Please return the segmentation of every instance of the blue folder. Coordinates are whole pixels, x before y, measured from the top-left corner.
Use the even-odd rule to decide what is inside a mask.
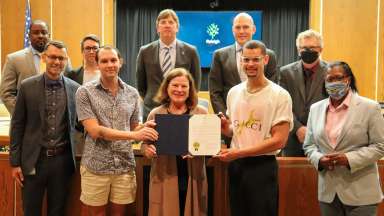
[[[156,126],[155,129],[159,133],[159,137],[155,144],[156,148],[157,155],[184,155],[188,154],[188,139],[189,121],[190,115],[184,115],[162,114],[156,114],[155,117]]]

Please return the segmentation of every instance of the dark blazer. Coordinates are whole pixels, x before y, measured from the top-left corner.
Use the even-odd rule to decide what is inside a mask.
[[[294,117],[294,127],[289,136],[288,142],[286,146],[283,150],[283,156],[304,156],[302,145],[298,140],[296,134],[297,129],[302,126],[306,126],[311,105],[319,101],[324,99],[328,96],[324,88],[324,83],[325,75],[327,68],[327,63],[321,60],[319,66],[315,72],[312,82],[310,90],[309,95],[305,92],[305,84],[304,77],[301,60],[292,63],[285,66],[281,67],[280,72],[280,85],[284,88],[290,93],[292,100],[292,106]]]
[[[34,168],[40,153],[41,145],[43,142],[44,131],[46,130],[45,111],[45,92],[44,88],[45,84],[44,77],[42,74],[27,79],[22,82],[17,96],[15,110],[11,120],[10,143],[10,162],[13,167],[21,166],[23,173],[29,173]],[[75,144],[74,139],[75,125],[77,120],[75,102],[75,95],[76,91],[79,86],[77,83],[65,77],[63,77],[67,100],[67,110],[66,114],[68,122],[69,139],[71,147],[74,165],[76,168],[75,161]]]
[[[1,83],[0,88],[0,95],[1,99],[9,112],[12,115],[15,106],[16,96],[21,83],[25,79],[35,75],[38,75],[39,73],[36,69],[33,56],[32,48],[29,47],[22,50],[17,51],[8,55],[7,56],[2,73]],[[69,58],[68,63],[65,68],[65,71],[71,71],[71,66]]]
[[[209,75],[208,82],[211,103],[215,113],[221,112],[226,113],[227,108],[226,103],[227,96],[229,89],[241,82],[237,67],[236,56],[236,51],[235,44],[219,49],[214,52],[214,56]],[[270,57],[268,65],[266,65],[264,73],[267,78],[276,83],[278,79],[277,64],[276,56],[273,50],[267,49],[267,53]]]
[[[69,78],[81,85],[83,84],[84,69],[83,66],[80,66],[80,67],[70,71],[66,71],[64,72],[64,76],[68,77]]]
[[[141,47],[138,54],[136,65],[136,71],[137,87],[140,95],[143,99],[144,103],[143,116],[145,120],[151,110],[159,105],[153,101],[153,99],[157,92],[163,79],[163,73],[161,69],[159,58],[159,46],[160,48],[159,40],[157,40]],[[190,72],[195,81],[195,85],[198,92],[199,91],[201,78],[201,72],[199,56],[195,47],[184,42],[177,40],[176,45],[176,56],[175,69],[180,67],[184,68]]]

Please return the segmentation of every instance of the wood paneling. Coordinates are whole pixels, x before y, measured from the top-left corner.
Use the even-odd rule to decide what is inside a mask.
[[[367,97],[375,99],[376,85],[376,50],[377,4],[377,0],[368,0],[364,1],[356,0],[340,0],[336,1],[330,0],[325,0],[323,5],[324,9],[323,30],[325,45],[323,56],[324,60],[343,60],[349,63],[356,77],[360,94]]]
[[[50,32],[52,32],[51,23],[51,5],[52,7],[51,2],[50,0],[30,0],[31,12],[32,19],[40,19],[46,21],[47,23],[50,27]],[[25,9],[21,10],[22,16],[24,18],[24,10]],[[24,19],[23,20],[22,24],[24,28]],[[20,0],[24,2],[26,1]]]
[[[64,1],[60,0],[30,0],[32,19],[41,19],[45,21],[49,24],[52,38],[64,41],[68,48],[68,52],[70,56],[73,68],[82,65],[82,60],[80,48],[80,40],[87,34],[92,33],[98,35],[101,39],[103,43],[114,44],[114,0],[68,0]],[[2,50],[1,55],[1,65],[3,65],[6,55],[23,48],[25,0],[1,0],[2,5],[1,10],[1,46]]]
[[[1,40],[2,56],[1,61],[2,59],[1,66],[4,63],[6,55],[17,50],[22,49],[23,45],[24,23],[24,16],[25,2],[18,0],[1,0],[2,7],[0,12],[1,14],[1,23],[2,21],[1,28],[1,36],[2,34]]]
[[[73,66],[76,67],[80,66],[82,59],[80,47],[80,41],[86,34],[92,33],[100,36],[102,28],[102,21],[101,17],[103,12],[102,9],[102,0],[84,0],[80,1],[76,0],[68,0],[64,1],[60,0],[53,0],[52,19],[53,38],[64,41],[67,45],[70,58]]]
[[[103,31],[101,35],[102,39],[104,42],[104,44],[115,44],[115,35],[114,8],[114,1],[110,0],[103,0],[104,2],[103,9],[104,7],[104,15],[103,13],[104,21],[102,22],[103,24]]]
[[[376,98],[380,101],[384,101],[384,1],[382,0],[380,1],[380,5],[379,32],[379,44],[378,53],[379,51],[378,58],[378,66],[379,70],[378,79],[378,98]]]
[[[305,157],[297,158],[288,157],[284,158],[278,158],[279,168],[279,216],[320,216],[320,212],[317,197],[317,172]],[[227,188],[228,182],[226,171],[227,164],[219,161],[216,159],[212,158],[207,161],[207,166],[213,167],[214,171],[214,185],[208,185],[213,188],[213,216],[229,216],[228,196],[228,192]],[[10,173],[10,168],[7,154],[0,154],[0,181],[2,189],[0,192],[0,208],[2,215],[13,215],[14,206],[13,197],[15,193],[18,195],[16,201],[16,215],[22,215],[21,207],[20,190],[14,190],[13,183]],[[137,195],[137,199],[135,204],[129,206],[127,215],[132,215],[141,216],[143,213],[143,187],[142,183],[143,175],[143,166],[151,165],[149,160],[139,156],[140,157],[136,157]],[[81,211],[81,204],[79,200],[80,192],[80,176],[78,171],[73,179],[69,202],[67,215],[86,215],[86,211]],[[381,182],[384,183],[384,161],[379,161],[379,169]],[[379,206],[378,215],[384,216],[384,205],[382,202]]]
[[[319,32],[320,32],[321,17],[321,13],[320,9],[321,5],[321,0],[310,0],[310,15],[309,13],[310,18],[309,22],[310,24],[310,28]]]
[[[14,213],[14,183],[11,174],[11,172],[9,164],[8,154],[2,153],[0,153],[0,206],[0,214],[3,215],[13,215]]]

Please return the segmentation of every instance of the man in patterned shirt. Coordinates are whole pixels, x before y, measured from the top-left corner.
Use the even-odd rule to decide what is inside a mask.
[[[134,202],[136,193],[135,160],[130,140],[156,140],[158,136],[157,132],[152,128],[155,122],[148,122],[143,126],[139,126],[139,107],[138,103],[139,95],[136,89],[126,84],[117,77],[122,64],[121,56],[117,49],[109,46],[99,48],[96,54],[96,58],[101,74],[101,79],[84,84],[76,93],[76,100],[78,117],[85,129],[86,133],[86,140],[80,168],[81,178],[81,186],[82,190],[80,199],[85,205],[88,211],[93,215],[104,215],[108,202],[108,198],[111,202],[111,215],[124,215],[124,211],[127,204]]]

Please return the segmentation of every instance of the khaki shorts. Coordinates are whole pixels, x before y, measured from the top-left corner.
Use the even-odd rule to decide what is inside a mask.
[[[135,201],[136,191],[136,179],[135,172],[131,171],[127,173],[118,175],[100,175],[92,173],[85,168],[86,167],[80,166],[81,182],[81,194],[80,199],[84,204],[92,206],[99,206],[106,205],[109,199],[112,203],[119,204],[127,204],[131,203]]]

